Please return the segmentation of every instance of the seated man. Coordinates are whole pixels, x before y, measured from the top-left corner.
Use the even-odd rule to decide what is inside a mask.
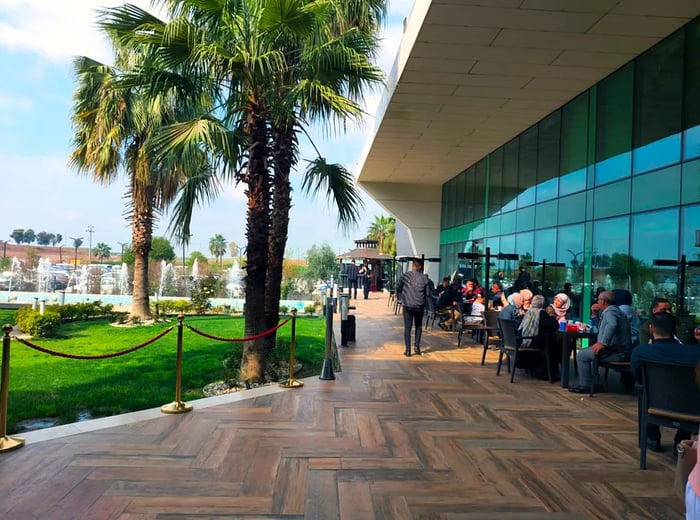
[[[461,299],[461,295],[457,281],[445,288],[438,298],[436,305],[436,314],[440,317],[439,326],[444,330],[450,327],[459,320],[460,316],[459,307],[459,302]]]
[[[652,343],[646,343],[637,347],[632,351],[631,360],[631,369],[636,381],[641,383],[642,376],[641,367],[641,362],[646,360],[692,365],[696,365],[700,360],[700,347],[693,345],[682,345],[674,338],[676,331],[676,324],[674,316],[665,312],[652,314],[650,321],[650,327],[653,338]],[[659,426],[650,423],[647,428],[648,448],[652,451],[660,453],[664,451],[660,443],[661,436]],[[676,447],[681,440],[690,438],[691,432],[683,430],[677,430],[674,440],[674,455]]]
[[[631,350],[631,334],[629,321],[627,317],[615,304],[615,295],[610,291],[604,291],[599,294],[597,302],[600,312],[599,329],[596,343],[589,348],[581,350],[577,355],[577,363],[579,378],[579,385],[568,389],[572,393],[589,393],[594,375],[592,369],[596,354],[600,360],[609,361],[619,361],[627,359]]]

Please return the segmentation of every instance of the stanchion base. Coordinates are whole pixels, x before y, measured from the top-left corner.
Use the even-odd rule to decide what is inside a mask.
[[[304,383],[300,381],[293,378],[289,378],[288,380],[279,384],[280,387],[285,388],[296,388],[304,386]]]
[[[177,414],[189,412],[193,410],[193,405],[185,403],[181,401],[175,401],[169,404],[161,406],[161,412],[171,414]]]
[[[324,380],[335,380],[335,376],[333,370],[333,364],[331,359],[324,359],[321,375],[320,374],[319,379]]]
[[[4,437],[0,437],[0,452],[10,451],[24,446],[25,442],[24,438],[16,437],[10,437],[6,436]]]

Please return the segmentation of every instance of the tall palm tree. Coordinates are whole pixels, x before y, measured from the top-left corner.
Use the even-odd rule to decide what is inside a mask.
[[[212,255],[214,255],[219,265],[222,265],[222,261],[223,257],[226,252],[226,240],[221,234],[217,234],[209,240],[209,249]]]
[[[74,93],[72,120],[74,130],[73,151],[70,157],[71,164],[81,173],[92,174],[95,181],[106,184],[114,182],[123,170],[128,177],[129,185],[127,217],[131,220],[134,269],[131,315],[143,319],[150,319],[148,275],[148,260],[153,234],[155,216],[175,200],[179,189],[189,175],[194,176],[206,168],[201,153],[194,162],[191,156],[157,154],[151,141],[157,130],[176,121],[178,108],[172,94],[167,92],[155,96],[140,89],[133,78],[143,67],[144,57],[121,45],[106,19],[102,21],[102,28],[111,39],[117,65],[109,66],[87,57],[78,57],[73,64],[78,86]]]
[[[286,241],[291,195],[289,175],[298,158],[297,131],[310,121],[334,121],[342,124],[347,118],[359,116],[362,112],[358,101],[364,85],[381,80],[381,71],[368,61],[377,46],[376,34],[337,23],[336,16],[364,3],[358,0],[277,0],[164,0],[172,20],[163,26],[129,16],[129,5],[121,9],[120,31],[122,42],[160,46],[158,61],[169,69],[170,75],[160,75],[150,83],[158,88],[177,84],[180,89],[208,88],[214,107],[189,122],[173,126],[162,141],[165,149],[204,148],[217,157],[237,181],[245,183],[248,202],[246,225],[247,245],[245,335],[257,335],[277,323],[279,302],[282,261]],[[251,341],[244,345],[241,374],[244,379],[259,381],[264,373],[264,341]],[[234,147],[225,135],[245,148],[243,156],[236,156],[220,146]],[[360,201],[356,190],[345,201]],[[352,208],[344,208],[340,215],[354,215]],[[369,3],[385,5],[385,2],[365,0]]]
[[[105,243],[100,242],[93,248],[92,255],[98,259],[103,260],[111,256],[111,247]]]

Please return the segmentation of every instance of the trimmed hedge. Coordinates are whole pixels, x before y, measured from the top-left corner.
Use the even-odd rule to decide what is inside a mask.
[[[18,309],[15,318],[17,326],[25,333],[37,337],[53,337],[57,328],[62,323],[62,318],[60,314],[52,310],[45,310],[44,315],[28,306]]]

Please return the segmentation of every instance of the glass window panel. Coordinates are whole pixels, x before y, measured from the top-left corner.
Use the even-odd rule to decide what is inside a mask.
[[[633,84],[633,63],[629,63],[611,75],[601,81],[597,86],[596,139],[596,152],[595,161],[601,168],[600,176],[606,178],[606,182],[614,179],[610,177],[615,173],[619,176],[629,175],[629,155],[632,143]],[[609,164],[607,160],[616,157],[620,159]],[[627,168],[623,166],[627,157]]]
[[[517,137],[504,145],[504,155],[501,198],[502,196],[503,206],[502,211],[507,212],[516,209],[516,200],[518,192],[518,173],[519,151],[519,139]]]
[[[700,244],[696,243],[699,237],[697,235],[700,231],[700,204],[686,207],[681,210],[681,254],[685,254],[688,261],[700,261]],[[689,266],[686,271],[686,283],[684,291],[684,308],[692,314],[700,315],[700,268]]]
[[[681,167],[679,165],[635,177],[632,182],[632,211],[635,212],[661,208],[679,204],[680,200],[680,189]]]
[[[633,145],[635,149],[634,156],[634,172],[639,173],[680,161],[680,137],[682,114],[683,92],[684,32],[678,31],[650,49],[636,60],[635,71],[635,81]]]
[[[498,260],[497,263],[499,269],[503,271],[505,276],[503,282],[505,287],[510,287],[517,277],[518,261]],[[505,235],[501,236],[500,249],[496,252],[508,254],[516,253],[515,235]]]
[[[640,214],[632,216],[630,271],[632,291],[636,296],[642,309],[648,309],[653,297],[657,295],[662,295],[676,302],[677,290],[677,269],[673,267],[658,267],[653,265],[654,259],[678,259],[679,231],[679,210],[676,208]]]
[[[501,231],[500,230],[501,215],[497,215],[493,216],[487,218],[486,223],[486,231],[487,235],[499,235]]]
[[[681,142],[681,134],[675,134],[643,146],[635,150],[633,154],[633,173],[637,174],[649,171],[665,166],[679,162],[680,158]]]
[[[537,167],[537,183],[536,198],[538,202],[555,198],[558,194],[558,182],[560,154],[561,112],[557,111],[547,117],[538,124],[538,144]]]
[[[484,218],[485,214],[486,192],[487,171],[486,166],[486,159],[484,158],[476,164],[474,171],[474,189],[473,187],[474,212],[475,218]]]
[[[684,131],[683,138],[684,159],[690,159],[700,157],[700,125],[688,129]]]
[[[586,169],[587,162],[588,138],[589,98],[588,90],[570,102],[562,108],[561,125],[561,164],[560,169],[563,178],[571,173]],[[583,185],[579,189],[585,188],[585,172]]]
[[[446,228],[454,227],[454,200],[456,197],[455,193],[456,185],[456,179],[452,179],[446,184],[445,203],[447,209],[446,224]]]
[[[586,192],[582,192],[566,197],[559,198],[558,213],[558,224],[562,225],[585,221],[586,199]]]
[[[594,214],[596,219],[609,217],[630,212],[630,179],[618,182],[594,189]]]
[[[685,163],[682,167],[681,203],[694,203],[700,201],[700,160]]]
[[[630,176],[632,156],[631,152],[626,152],[602,161],[595,164],[595,185],[598,186]]]
[[[700,96],[697,95],[700,90],[700,18],[697,18],[689,23],[685,29],[686,45],[685,52],[684,99],[685,110],[684,117],[684,129],[690,129],[700,126]],[[685,157],[692,157],[690,154]]]
[[[532,232],[526,232],[522,233],[518,233],[516,236],[516,252],[520,257],[521,262],[533,260],[533,254],[534,236]]]
[[[455,184],[455,203],[456,207],[455,218],[455,224],[460,225],[467,222],[466,217],[467,197],[465,183],[465,173],[463,172],[457,176]]]
[[[532,206],[525,208],[516,211],[517,216],[516,219],[516,231],[520,232],[521,231],[532,229],[534,228],[535,212],[535,206]]]
[[[501,195],[502,191],[501,187],[503,180],[503,162],[504,148],[501,147],[490,155],[490,161],[488,201],[488,214],[493,215],[500,212],[504,202]]]
[[[558,201],[555,200],[539,203],[535,206],[536,212],[535,227],[542,228],[552,226],[557,224],[557,219],[556,221]]]
[[[562,176],[559,181],[559,194],[562,196],[584,190],[586,187],[586,169],[585,167]]]
[[[539,262],[543,259],[545,259],[549,262],[554,262],[556,257],[556,228],[549,228],[535,231],[534,256],[535,261]]]
[[[470,167],[464,174],[465,178],[465,183],[464,187],[465,191],[465,201],[464,222],[471,222],[477,219],[479,217],[475,214],[475,210],[474,206],[475,202],[474,181],[475,183],[474,167]]]
[[[584,258],[584,224],[575,224],[577,225],[563,226],[558,228],[557,233],[557,254],[556,261],[566,264],[566,267],[555,270],[561,278],[557,287],[562,290],[565,283],[570,283],[575,296],[571,304],[573,315],[579,318],[582,316],[581,309],[581,295],[583,286]]]
[[[629,268],[629,254],[630,224],[628,216],[596,221],[593,226],[592,276],[593,288],[603,287],[607,289],[622,288],[628,288]]]
[[[538,127],[534,126],[521,134],[520,139],[518,178],[518,203],[518,209],[535,203],[535,192],[537,167]]]
[[[505,234],[506,233],[512,233],[516,231],[516,220],[517,214],[514,210],[510,212],[501,214],[501,233]]]

